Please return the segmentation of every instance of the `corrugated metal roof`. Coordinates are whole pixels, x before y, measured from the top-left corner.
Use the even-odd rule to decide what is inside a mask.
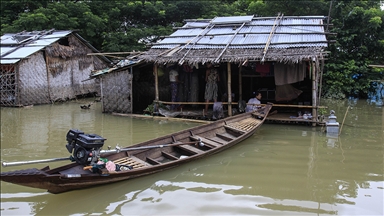
[[[237,23],[241,23],[248,22],[252,21],[253,16],[233,16],[231,17],[218,17],[214,18],[211,22],[214,24],[218,24]]]
[[[12,34],[8,33],[1,36],[1,64],[14,64],[22,59],[26,58],[36,52],[57,41],[61,38],[66,36],[72,33],[72,30],[61,31],[51,30],[49,31],[44,31],[24,32]]]
[[[228,49],[233,48],[240,49],[242,48],[261,47],[267,43],[274,25],[278,23],[277,27],[273,33],[273,36],[270,42],[269,48],[311,47],[327,47],[328,44],[323,25],[323,19],[326,18],[321,16],[303,17],[283,17],[279,23],[276,21],[276,17],[260,18],[253,18],[253,16],[237,16],[235,17],[218,17],[212,20],[199,20],[189,21],[181,28],[177,30],[171,35],[152,47],[154,49],[162,49],[173,48],[177,46],[182,46],[189,49],[209,49],[218,46],[224,46],[229,45]],[[244,27],[240,27],[244,22]]]

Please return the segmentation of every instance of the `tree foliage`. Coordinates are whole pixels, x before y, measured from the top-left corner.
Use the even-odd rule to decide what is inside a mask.
[[[384,39],[384,13],[379,6],[378,1],[351,1],[347,2],[339,1],[335,3],[331,13],[337,15],[332,20],[332,24],[334,25],[333,32],[337,33],[336,43],[331,45],[329,49],[331,53],[330,58],[325,68],[324,78],[324,93],[325,97],[334,98],[344,98],[350,95],[366,97],[372,80],[384,80],[383,70],[379,70],[369,67],[370,64],[384,64],[384,48],[382,40]]]
[[[95,47],[104,52],[135,51],[144,51],[148,45],[157,41],[163,36],[171,34],[174,27],[182,26],[185,19],[211,19],[218,16],[238,16],[245,15],[266,16],[275,16],[279,13],[289,16],[313,15],[330,16],[333,27],[330,31],[337,34],[335,43],[329,46],[330,55],[324,71],[323,82],[323,92],[326,97],[333,97],[342,98],[352,94],[365,95],[369,88],[370,80],[383,80],[383,70],[371,68],[369,64],[384,64],[384,12],[380,8],[380,0],[353,0],[349,1],[331,0],[297,0],[293,1],[273,0],[136,0],[121,0],[111,1],[91,0],[87,1],[75,0],[0,0],[1,26],[1,33],[28,31],[50,29],[66,30],[70,29],[76,30]]]

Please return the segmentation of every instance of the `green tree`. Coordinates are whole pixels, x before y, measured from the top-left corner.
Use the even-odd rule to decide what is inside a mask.
[[[0,0],[1,33],[51,29],[67,29],[78,30],[81,35],[99,50],[109,52],[132,51],[142,51],[148,48],[147,46],[172,33],[174,27],[182,26],[185,19],[210,19],[220,16],[237,16],[244,15],[267,16],[275,16],[280,12],[286,16],[313,15],[327,16],[332,3],[330,17],[333,28],[328,29],[338,35],[332,39],[337,42],[329,45],[330,54],[325,66],[322,87],[324,96],[342,98],[352,94],[358,94],[364,96],[369,89],[371,80],[383,80],[383,69],[377,69],[369,67],[370,64],[384,64],[384,17],[383,12],[380,8],[380,0],[349,1],[331,0],[297,0],[293,1],[265,0],[131,0],[105,1],[53,0]]]
[[[384,34],[384,13],[379,7],[379,1],[351,1],[345,2],[341,1],[336,3],[332,11],[335,15],[332,20],[332,24],[334,25],[333,32],[337,33],[336,43],[330,46],[329,50],[331,51],[329,60],[325,67],[325,71],[323,80],[324,90],[323,92],[325,97],[334,98],[344,98],[349,95],[357,95],[365,97],[370,87],[370,80],[383,79],[383,71],[379,71],[369,67],[369,64],[379,63],[383,64],[384,54],[383,38]]]

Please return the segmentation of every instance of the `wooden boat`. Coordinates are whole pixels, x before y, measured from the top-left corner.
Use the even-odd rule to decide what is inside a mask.
[[[273,104],[268,104],[259,110],[251,113],[245,113],[219,120],[208,124],[195,127],[147,141],[126,148],[109,150],[96,150],[100,146],[98,142],[105,140],[95,135],[90,135],[91,142],[84,146],[90,148],[85,150],[86,155],[94,155],[89,157],[87,161],[80,157],[85,149],[76,144],[75,150],[71,147],[73,141],[82,143],[80,137],[71,138],[80,134],[74,135],[75,131],[68,132],[67,137],[67,148],[69,152],[74,152],[71,158],[74,162],[52,169],[48,166],[41,169],[36,168],[5,172],[1,172],[1,180],[7,182],[30,187],[45,189],[52,193],[58,193],[126,180],[163,171],[200,158],[217,153],[235,145],[251,136],[264,122]],[[99,161],[89,161],[95,158],[100,160],[105,158],[115,164],[117,169],[108,171]],[[39,161],[19,162],[12,162],[18,165],[68,159],[70,158],[59,158]],[[7,163],[3,162],[3,166],[12,165],[16,165],[11,162]]]

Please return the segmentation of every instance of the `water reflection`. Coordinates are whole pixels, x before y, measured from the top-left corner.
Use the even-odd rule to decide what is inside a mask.
[[[384,117],[382,108],[357,101],[352,107],[347,100],[329,105],[336,111],[339,121],[344,118],[347,107],[350,106],[340,138],[328,137],[320,127],[314,128],[303,126],[279,125],[266,124],[251,138],[234,147],[216,155],[157,174],[114,184],[55,195],[43,191],[1,182],[1,215],[8,215],[156,215],[240,215],[244,214],[257,215],[321,215],[383,215],[384,189],[383,183],[384,131]],[[65,146],[65,134],[71,128],[78,128],[86,132],[92,132],[107,138],[106,145],[119,145],[126,146],[196,125],[198,124],[163,121],[143,120],[115,116],[99,113],[99,107],[85,111],[78,108],[79,102],[69,104],[35,107],[28,109],[1,109],[1,144],[2,160],[14,161],[68,156]],[[49,166],[57,166],[67,162],[58,162]],[[37,165],[27,165],[19,168],[35,167]],[[1,171],[14,169],[14,167],[6,167]]]

